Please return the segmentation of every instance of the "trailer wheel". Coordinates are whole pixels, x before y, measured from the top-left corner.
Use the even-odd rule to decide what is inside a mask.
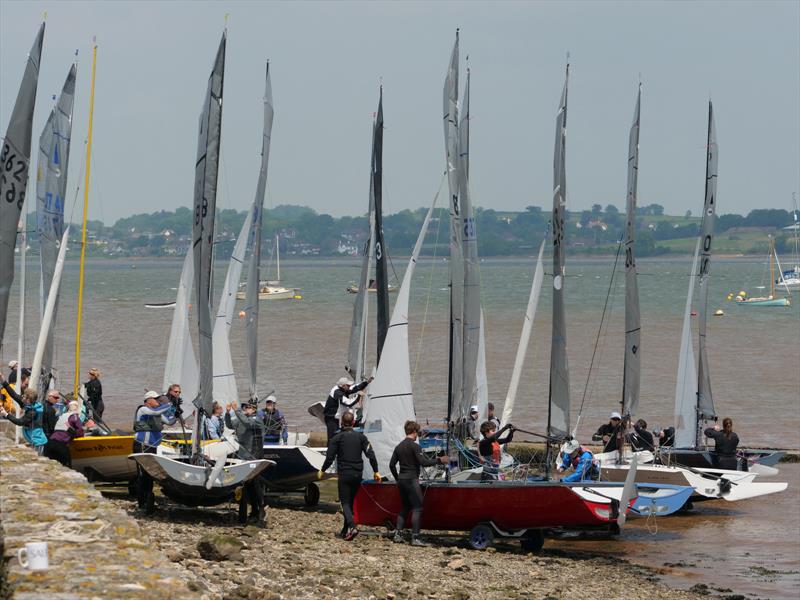
[[[240,492],[238,502],[238,521],[240,524],[244,524],[247,522],[248,510],[248,504],[246,496]],[[237,492],[241,489],[237,488]]]
[[[320,490],[318,485],[314,483],[310,483],[306,485],[304,493],[304,502],[307,507],[313,507],[318,505],[320,498]]]
[[[523,537],[520,540],[521,545],[524,550],[528,552],[537,552],[542,549],[545,540],[543,531],[538,529],[532,529],[527,531]]]
[[[494,536],[492,529],[487,525],[482,523],[475,526],[470,532],[469,543],[472,548],[478,550],[483,550],[492,544]]]

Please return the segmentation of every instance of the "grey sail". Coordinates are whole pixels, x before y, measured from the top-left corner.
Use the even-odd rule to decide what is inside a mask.
[[[6,321],[10,289],[13,282],[14,268],[14,251],[16,243],[17,229],[25,198],[32,141],[32,126],[45,24],[42,23],[30,51],[17,97],[13,108],[0,153],[0,235],[0,320],[0,349],[2,348]]]
[[[226,33],[223,33],[210,77],[199,120],[198,148],[195,174],[193,227],[192,232],[195,279],[195,292],[199,329],[199,350],[200,386],[195,406],[210,415],[213,407],[212,386],[212,343],[211,294],[212,256],[221,129]]]
[[[709,100],[708,117],[707,162],[704,207],[701,228],[701,250],[699,272],[699,345],[697,410],[698,428],[696,435],[696,446],[700,441],[699,422],[716,418],[713,401],[710,378],[709,366],[706,349],[706,336],[710,265],[714,227],[716,200],[718,149],[714,125],[712,104]]]
[[[250,384],[249,391],[251,399],[256,397],[257,375],[259,304],[260,263],[261,257],[263,211],[263,203],[265,195],[272,127],[274,116],[274,111],[269,66],[267,62],[264,101],[264,119],[261,158],[261,163],[254,202],[252,207],[253,215],[251,252],[245,298],[245,331],[250,371]]]
[[[567,65],[565,82],[560,103],[556,122],[554,164],[553,212],[552,220],[553,234],[553,301],[548,426],[548,435],[560,437],[566,436],[570,430],[570,397],[568,363],[566,348],[566,330],[564,296],[565,258],[566,199],[565,148],[569,65]]]
[[[464,282],[461,213],[459,194],[458,153],[458,133],[459,39],[457,31],[443,90],[443,121],[446,155],[446,164],[450,196],[449,210],[450,214],[450,343],[448,393],[448,423],[454,417],[462,416],[460,410],[463,397],[463,290]]]
[[[52,110],[39,140],[39,148],[36,191],[37,213],[37,230],[40,242],[41,272],[41,283],[40,316],[44,316],[44,309],[47,299],[45,292],[50,290],[58,254],[59,244],[64,232],[64,205],[66,192],[76,75],[76,65],[72,64],[55,106]],[[52,371],[53,335],[59,299],[55,298],[52,319],[42,355],[42,371],[47,378]]]
[[[463,393],[458,416],[468,416],[471,405],[479,405],[477,393],[478,389],[477,372],[479,361],[479,353],[486,352],[480,341],[481,320],[480,283],[478,265],[477,241],[474,214],[469,192],[469,117],[470,72],[468,71],[460,112],[458,154],[459,197],[461,214],[460,229],[463,263],[464,291],[462,324],[463,330]]]
[[[625,244],[625,276],[626,280],[625,317],[625,347],[623,381],[622,415],[627,418],[636,413],[640,392],[640,372],[641,368],[640,345],[641,332],[640,311],[635,254],[635,219],[637,202],[641,85],[637,97],[634,117],[630,131],[628,161]]]
[[[384,126],[382,104],[382,89],[381,87],[378,110],[373,130],[372,171],[371,177],[375,210],[374,248],[375,262],[375,280],[377,300],[377,329],[377,363],[380,359],[382,349],[388,330],[390,317],[389,312],[389,286],[386,247],[383,230],[382,211],[382,178],[383,132]]]

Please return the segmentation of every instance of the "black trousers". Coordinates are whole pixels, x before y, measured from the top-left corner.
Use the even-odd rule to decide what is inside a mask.
[[[343,532],[350,528],[355,527],[353,508],[354,499],[361,485],[361,475],[353,475],[345,474],[338,476],[338,493],[344,516]]]
[[[137,463],[137,503],[139,508],[145,508],[148,499],[153,490],[154,481],[146,471]],[[153,446],[144,445],[134,440],[133,445],[133,453],[149,453],[156,454],[157,448]]]
[[[251,516],[257,516],[264,507],[264,492],[260,477],[254,479],[247,482],[244,486],[244,490],[247,500],[251,507]]]
[[[397,484],[401,499],[402,507],[397,519],[397,531],[402,531],[408,518],[408,513],[411,512],[412,522],[412,534],[416,536],[419,534],[421,515],[423,504],[423,496],[420,484],[418,479],[398,479]]]
[[[327,442],[329,442],[336,432],[339,427],[339,424],[336,418],[334,417],[325,416],[325,423],[327,431]]]
[[[63,465],[71,468],[71,460],[68,443],[61,441],[50,439],[45,446],[43,455],[47,458],[57,461]]]

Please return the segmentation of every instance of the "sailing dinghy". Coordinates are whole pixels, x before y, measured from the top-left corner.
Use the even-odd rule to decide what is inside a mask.
[[[266,460],[243,460],[214,455],[218,463],[214,465],[201,454],[200,431],[205,416],[213,413],[213,366],[211,300],[212,249],[214,238],[214,227],[222,111],[224,68],[227,32],[224,32],[214,62],[199,121],[198,149],[195,176],[193,238],[194,279],[200,340],[199,389],[194,404],[196,408],[192,440],[192,454],[186,458],[144,453],[131,454],[129,458],[134,461],[158,483],[165,495],[172,500],[188,506],[207,506],[219,504],[233,498],[236,490],[259,475],[273,463]],[[224,461],[220,469],[219,460]],[[152,497],[147,504],[152,505]]]

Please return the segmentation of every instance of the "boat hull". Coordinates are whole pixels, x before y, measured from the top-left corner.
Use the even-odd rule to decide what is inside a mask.
[[[676,464],[696,468],[715,468],[714,454],[707,450],[695,450],[687,448],[665,448],[660,453],[662,462],[666,464]],[[785,451],[773,450],[742,450],[747,460],[749,471],[755,464],[771,467],[777,464],[784,455]],[[739,470],[744,470],[741,459],[739,465]]]
[[[86,476],[89,481],[115,482],[132,480],[137,476],[136,464],[131,462],[128,457],[133,451],[134,435],[124,435],[122,436],[90,436],[73,439],[69,445],[69,449],[72,463],[72,468]]]
[[[264,458],[274,462],[274,466],[266,470],[262,477],[268,488],[274,491],[294,491],[318,480],[318,473],[322,467],[325,460],[325,455],[324,451],[313,449],[307,446],[296,446],[264,444]]]
[[[735,302],[737,306],[767,307],[786,307],[791,305],[789,298],[778,298],[766,299],[753,298]]]
[[[270,291],[264,292],[259,292],[258,297],[259,300],[279,300],[294,299],[297,294],[297,290],[286,288],[269,288]],[[244,292],[238,292],[236,296],[238,300],[243,300],[247,298]]]
[[[573,486],[556,482],[499,481],[488,483],[451,483],[439,482],[421,483],[424,500],[421,527],[428,530],[449,530],[468,531],[480,523],[492,523],[495,527],[508,531],[554,528],[574,528],[579,529],[614,528],[619,502],[584,491],[583,496],[576,492],[584,485]],[[380,526],[388,523],[395,524],[401,505],[399,491],[395,482],[364,482],[356,495],[354,510],[356,523],[361,525]]]

